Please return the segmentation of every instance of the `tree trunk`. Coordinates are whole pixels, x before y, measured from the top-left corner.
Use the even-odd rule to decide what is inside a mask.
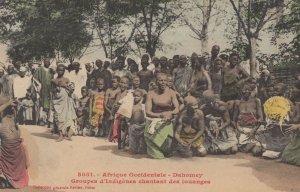
[[[237,41],[241,41],[242,39],[242,31],[241,22],[238,18],[238,26],[237,37]],[[241,13],[243,2],[243,0],[239,0],[238,5],[238,9],[239,13]]]
[[[204,32],[202,29],[203,37],[203,38],[201,42],[201,48],[202,54],[205,53],[209,53],[208,42],[207,29],[208,28],[204,29]]]
[[[258,39],[254,37],[250,37],[249,42],[250,40],[250,76],[254,78],[257,78],[257,74],[258,75],[256,71],[256,55],[257,49],[256,51],[257,46],[256,42],[257,40]]]
[[[208,28],[210,17],[211,16],[209,11],[210,7],[209,2],[208,0],[204,0],[202,1],[203,5],[203,10],[202,8],[203,16],[203,22],[201,30],[201,39],[202,37],[201,46],[202,46],[201,49],[202,53],[209,53],[208,42]]]
[[[70,63],[71,65],[73,63],[75,59],[71,57],[68,59]]]
[[[153,48],[151,44],[148,44],[147,47],[146,51],[150,56],[151,58],[155,56],[156,49],[154,46]]]

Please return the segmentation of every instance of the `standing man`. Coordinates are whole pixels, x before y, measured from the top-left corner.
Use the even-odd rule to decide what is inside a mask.
[[[106,69],[109,67],[106,67],[104,70],[103,65],[103,61],[99,59],[95,61],[97,62],[96,63],[97,69],[93,71],[92,76],[96,81],[99,78],[104,79],[105,88],[104,86],[104,88],[105,90],[111,87],[111,73]],[[106,65],[107,66],[107,62]]]
[[[171,74],[171,72],[168,65],[168,58],[164,56],[163,55],[160,59],[160,72],[163,73],[167,74]]]
[[[211,50],[211,55],[208,59],[208,60],[207,64],[205,68],[208,72],[209,71],[212,69],[215,59],[218,57],[220,50],[220,46],[218,45],[214,45]]]
[[[71,71],[68,71],[70,72],[66,74],[66,76],[69,80],[75,84],[75,88],[74,93],[78,99],[79,98],[81,97],[81,88],[86,85],[87,75],[81,68],[80,65],[81,64],[77,62],[73,62],[71,66]]]
[[[14,78],[13,83],[13,97],[19,99],[17,100],[21,100],[26,97],[26,94],[29,89],[31,85],[31,77],[26,76],[26,71],[27,71],[25,67],[20,67],[19,71],[19,75]]]
[[[28,91],[30,91],[31,83],[31,77],[26,76],[26,72],[27,72],[26,68],[22,66],[19,70],[19,75],[13,79],[13,97],[17,99],[20,103],[25,98]],[[25,122],[24,121],[22,114],[23,112],[22,108],[18,107],[17,110],[17,122],[21,124]]]
[[[118,56],[117,61],[116,59],[117,68],[114,72],[114,74],[112,75],[122,77],[127,76],[131,82],[132,78],[132,75],[130,71],[126,69],[125,68],[125,58],[122,56]]]
[[[86,85],[89,89],[90,88],[89,85],[90,79],[92,78],[92,74],[94,70],[91,64],[92,63],[86,63],[85,66],[86,71],[87,75]]]
[[[36,80],[40,83],[41,87],[41,89],[39,95],[40,98],[36,98],[38,99],[36,103],[36,109],[35,113],[37,121],[42,125],[44,125],[47,121],[48,114],[50,109],[51,91],[51,81],[53,78],[53,72],[52,74],[49,68],[50,64],[50,60],[45,58],[44,62],[44,66],[40,67],[36,69],[33,76],[35,80]]]
[[[235,53],[231,53],[229,59],[230,64],[229,65],[224,67],[223,69],[222,80],[222,84],[221,97],[222,101],[226,102],[232,100],[237,100],[241,98],[240,94],[241,90],[240,89],[244,84],[246,82],[249,80],[249,74],[239,65],[240,59],[239,54]]]
[[[148,90],[148,88],[149,84],[153,77],[153,75],[152,71],[148,70],[147,68],[149,65],[149,59],[148,55],[144,54],[141,60],[142,70],[137,73],[137,75],[140,79],[140,84],[141,82],[140,87],[141,89]]]

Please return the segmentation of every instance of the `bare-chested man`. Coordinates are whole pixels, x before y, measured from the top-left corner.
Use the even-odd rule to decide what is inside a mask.
[[[153,77],[153,72],[147,69],[147,68],[149,65],[149,57],[146,53],[145,55],[143,55],[141,60],[142,70],[137,73],[137,75],[140,79],[140,88],[146,90],[150,89],[149,88],[149,84]]]
[[[207,60],[207,64],[205,68],[206,68],[207,71],[210,71],[213,67],[214,62],[217,57],[218,57],[220,50],[220,46],[218,45],[214,45],[211,50],[211,55],[209,59]]]
[[[251,151],[253,155],[258,156],[256,155],[261,155],[262,149],[259,143],[255,138],[255,133],[259,127],[260,124],[263,120],[263,116],[261,103],[259,99],[251,97],[251,93],[252,89],[249,85],[245,85],[242,90],[242,99],[235,102],[234,119],[235,125],[238,131],[239,135],[238,139],[239,141],[239,147],[240,151],[247,152]]]
[[[148,118],[153,118],[146,124],[145,133],[145,139],[147,146],[147,151],[150,156],[157,159],[162,159],[169,155],[171,151],[173,133],[173,126],[172,121],[175,115],[177,115],[179,111],[179,105],[176,94],[174,91],[169,88],[167,84],[168,82],[166,74],[160,73],[157,78],[157,82],[158,88],[154,90],[148,92],[146,103],[146,113]]]
[[[249,74],[240,66],[239,67],[240,58],[238,54],[236,53],[232,53],[229,58],[230,63],[229,65],[224,67],[223,69],[222,80],[222,84],[221,99],[226,102],[230,100],[233,100],[240,99],[240,89],[249,78]]]
[[[137,153],[144,153],[146,152],[145,148],[146,146],[144,138],[145,120],[145,108],[143,104],[142,105],[143,93],[141,90],[138,89],[133,92],[134,102],[132,113],[132,116],[129,122],[129,149],[132,153],[136,154]]]
[[[217,94],[220,95],[222,87],[222,68],[223,70],[222,60],[220,58],[216,58],[214,61],[213,65],[209,73],[211,78],[212,84],[212,89],[216,95]]]
[[[179,114],[176,121],[175,128],[175,137],[178,143],[177,146],[177,150],[181,155],[185,157],[196,156],[206,156],[206,150],[204,146],[203,147],[204,141],[204,129],[205,131],[204,117],[203,113],[199,108],[197,99],[191,96],[186,99],[186,108],[181,112]]]
[[[171,74],[171,72],[168,65],[168,58],[164,56],[163,55],[160,59],[160,73]]]

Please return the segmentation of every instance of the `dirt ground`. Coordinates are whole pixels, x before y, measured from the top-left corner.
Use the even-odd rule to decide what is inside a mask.
[[[28,188],[16,190],[1,190],[4,191],[18,191],[22,192],[41,191],[90,191],[113,192],[146,192],[150,191],[167,192],[222,192],[226,191],[231,192],[257,192],[261,191],[265,192],[282,191],[295,192],[300,191],[300,167],[284,164],[279,161],[272,161],[259,158],[255,158],[247,154],[241,154],[225,156],[209,156],[202,158],[195,157],[186,159],[176,157],[160,160],[151,159],[144,155],[131,155],[126,152],[117,150],[116,144],[108,142],[103,138],[73,136],[73,141],[64,140],[58,144],[55,140],[57,136],[51,135],[49,129],[43,127],[33,126],[21,126],[22,134],[30,156],[30,166],[29,170],[30,178],[30,185]],[[102,183],[99,181],[108,177],[103,177],[103,173],[120,174],[119,178],[115,175],[109,178],[114,181],[124,179],[139,182],[147,180],[158,180],[163,178],[158,177],[128,176],[139,173],[157,173],[166,174],[166,184],[133,184]],[[193,175],[202,174],[201,178],[197,177],[178,177],[181,173]],[[86,182],[94,179],[98,183],[77,183],[80,182]],[[192,183],[182,184],[183,180],[191,182],[198,182],[198,184]],[[126,174],[127,177],[120,176]],[[43,190],[38,187],[44,187]],[[169,183],[171,179],[173,183]]]

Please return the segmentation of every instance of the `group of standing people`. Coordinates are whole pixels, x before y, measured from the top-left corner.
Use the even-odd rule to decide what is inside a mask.
[[[155,57],[151,58],[148,54],[143,55],[139,62],[129,57],[118,56],[115,61],[103,60],[96,60],[95,64],[87,63],[83,68],[77,61],[68,65],[58,62],[54,67],[48,59],[43,60],[43,66],[35,64],[26,67],[19,65],[9,65],[6,70],[0,70],[1,95],[9,100],[2,105],[4,111],[10,109],[3,113],[0,134],[2,146],[10,145],[10,139],[20,143],[17,125],[7,123],[6,114],[10,115],[11,121],[20,124],[33,124],[44,125],[52,129],[52,133],[59,135],[57,141],[72,140],[72,135],[106,137],[109,141],[118,143],[118,149],[128,149],[131,154],[146,153],[153,158],[162,159],[177,154],[184,157],[203,156],[207,154],[234,154],[239,151],[244,152],[250,152],[256,156],[263,156],[269,158],[281,158],[285,162],[300,165],[299,112],[300,75],[295,75],[295,84],[287,90],[284,84],[275,80],[268,70],[258,71],[257,79],[250,77],[248,68],[244,68],[238,53],[220,54],[220,46],[214,45],[209,58],[193,53],[189,58],[184,55],[175,55],[172,59]],[[3,127],[14,130],[14,135],[9,134]],[[4,174],[4,169],[0,161],[0,167]]]

